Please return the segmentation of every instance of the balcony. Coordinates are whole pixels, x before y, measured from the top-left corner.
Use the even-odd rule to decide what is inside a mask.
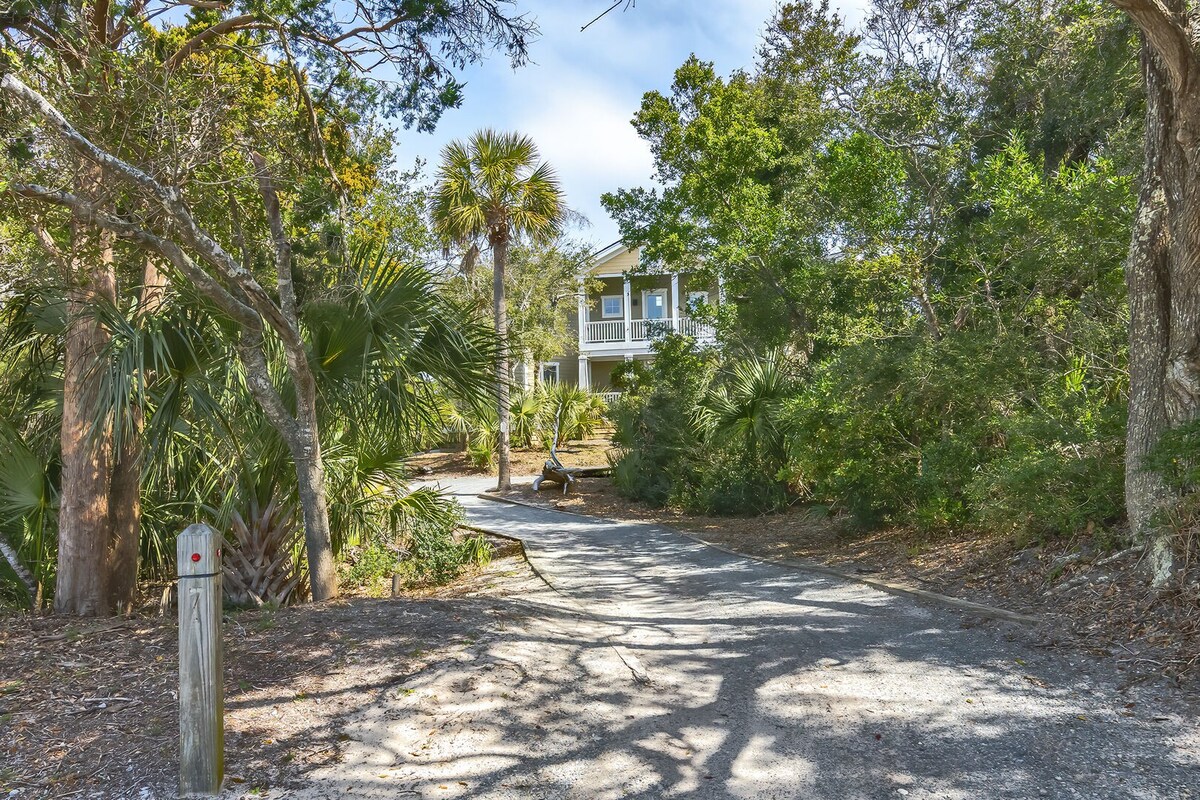
[[[611,348],[626,348],[632,350],[646,351],[654,338],[672,332],[692,337],[702,344],[712,344],[715,340],[715,331],[711,325],[689,317],[629,320],[628,327],[624,320],[606,320],[585,323],[580,352]]]

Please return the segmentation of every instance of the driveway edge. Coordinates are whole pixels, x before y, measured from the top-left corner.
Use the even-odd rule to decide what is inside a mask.
[[[1030,626],[1037,626],[1043,621],[1038,617],[941,594],[905,584],[850,573],[818,563],[793,559],[774,559],[751,555],[709,542],[695,535],[669,526],[635,520],[617,520],[565,510],[556,509],[484,492],[475,495],[484,500],[591,519],[625,524],[634,523],[651,525],[668,530],[694,542],[730,555],[776,566],[782,566],[837,578],[847,581],[866,585],[887,593],[911,597],[990,618]],[[527,554],[524,542],[517,537],[499,534],[486,528],[475,529],[521,542],[526,561],[537,572]],[[539,577],[558,592],[551,582],[539,572]],[[469,528],[476,526],[463,525]]]

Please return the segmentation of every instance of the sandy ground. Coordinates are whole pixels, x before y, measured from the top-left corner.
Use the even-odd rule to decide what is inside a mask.
[[[1030,632],[880,593],[865,586],[732,556],[655,525],[604,521],[477,500],[487,478],[453,481],[473,523],[524,538],[532,565],[555,589],[525,597],[534,611],[507,625],[501,636],[462,647],[448,659],[394,687],[347,723],[343,761],[311,770],[307,790],[286,796],[309,800],[339,797],[502,798],[934,798],[968,800],[1011,797],[1184,799],[1197,797],[1200,751],[1196,709],[1173,688],[1157,684],[1121,689],[1101,662],[1071,652],[1038,646]]]
[[[495,467],[480,469],[470,464],[465,451],[449,450],[437,450],[415,456],[408,462],[415,472],[441,477],[496,475]],[[568,443],[558,450],[558,456],[563,463],[570,466],[608,466],[609,454],[614,452],[610,441],[607,437],[599,435],[586,441]],[[516,448],[511,451],[510,463],[513,476],[524,476],[540,474],[543,465],[549,457],[549,450]]]
[[[354,599],[268,611],[231,612],[225,616],[226,784],[232,796],[258,796],[271,789],[287,794],[305,782],[304,773],[323,764],[338,764],[349,742],[342,730],[347,721],[401,686],[467,648],[491,641],[530,612],[525,597],[546,589],[517,552],[509,551],[481,570],[443,589],[417,591],[401,599]],[[95,622],[23,615],[0,619],[0,796],[11,798],[175,798],[178,752],[176,626],[173,614]]]
[[[534,492],[530,481],[517,481],[508,496],[547,507],[608,518],[659,523],[690,533],[706,541],[760,558],[825,564],[849,573],[890,580],[1044,619],[1041,632],[1049,644],[1069,644],[1088,653],[1110,657],[1127,682],[1165,676],[1200,695],[1200,564],[1183,588],[1158,593],[1149,589],[1138,550],[1117,548],[1088,532],[1073,538],[1019,546],[1008,538],[971,531],[933,537],[895,528],[868,532],[848,530],[840,520],[801,505],[781,513],[747,517],[711,517],[652,507],[623,498],[606,478],[580,480],[566,497],[551,489]]]

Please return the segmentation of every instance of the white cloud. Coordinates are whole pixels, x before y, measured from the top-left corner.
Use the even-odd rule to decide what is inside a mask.
[[[448,111],[434,136],[402,132],[398,155],[404,162],[422,156],[435,168],[441,145],[484,127],[521,131],[535,138],[544,157],[556,167],[572,206],[591,218],[596,241],[604,245],[616,238],[616,225],[605,216],[599,201],[600,193],[651,183],[652,161],[650,150],[629,124],[646,90],[668,91],[675,70],[691,52],[714,63],[720,73],[751,67],[763,27],[775,9],[776,0],[643,0],[626,12],[618,8],[581,34],[578,28],[610,4],[610,0],[533,0],[517,4],[519,10],[537,16],[542,34],[531,50],[531,64],[515,72],[498,56],[469,71],[464,107]],[[860,21],[870,0],[845,0],[831,4],[854,24]]]
[[[599,197],[603,192],[646,183],[652,174],[653,162],[648,145],[640,139],[629,123],[632,112],[627,102],[600,86],[572,82],[569,86],[552,89],[538,98],[536,107],[521,115],[521,128],[537,142],[544,158],[554,165],[568,194],[568,202],[591,219],[599,238],[615,239],[615,231],[600,208]]]

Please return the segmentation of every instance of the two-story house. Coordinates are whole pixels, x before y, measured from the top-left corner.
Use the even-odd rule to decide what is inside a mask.
[[[611,392],[612,369],[623,361],[653,359],[651,344],[655,337],[672,330],[693,337],[703,344],[715,341],[712,327],[695,319],[690,312],[700,304],[718,304],[722,301],[720,285],[705,283],[686,274],[662,269],[641,270],[633,277],[630,272],[639,266],[640,250],[617,242],[595,253],[580,278],[581,287],[588,285],[589,293],[580,292],[577,308],[572,315],[571,324],[578,332],[575,350],[541,365],[541,380],[570,382],[594,391]]]

